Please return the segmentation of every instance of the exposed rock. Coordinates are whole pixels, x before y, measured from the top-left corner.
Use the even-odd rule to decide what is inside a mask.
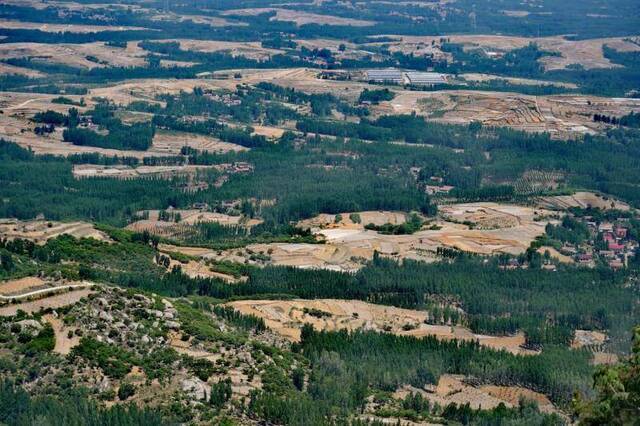
[[[26,319],[18,322],[16,323],[20,325],[22,331],[38,331],[42,329],[43,327],[41,323],[35,320],[31,319]]]
[[[105,311],[100,311],[99,315],[99,318],[109,322],[113,322],[113,316],[107,312]]]
[[[180,328],[180,324],[178,322],[172,321],[166,321],[165,324],[169,329],[176,330]]]
[[[181,382],[181,386],[183,391],[188,393],[194,398],[198,400],[203,400],[208,398],[209,387],[204,382],[199,379],[194,377],[195,378],[191,378],[185,379]]]

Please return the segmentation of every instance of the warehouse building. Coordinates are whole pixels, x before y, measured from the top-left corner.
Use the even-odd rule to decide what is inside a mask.
[[[366,71],[367,80],[372,82],[383,83],[390,83],[401,84],[404,82],[404,78],[403,74],[400,70],[390,69],[381,69],[379,70],[370,70]]]
[[[444,74],[437,73],[431,72],[407,72],[406,75],[407,83],[411,85],[426,86],[433,86],[441,84],[446,84],[446,78]]]

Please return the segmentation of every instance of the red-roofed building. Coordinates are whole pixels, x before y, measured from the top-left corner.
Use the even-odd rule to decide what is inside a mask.
[[[609,262],[609,266],[613,269],[620,269],[624,267],[624,263],[622,261],[618,260],[613,260]]]
[[[623,245],[618,243],[610,240],[608,246],[609,250],[617,251],[621,251],[626,247]]]
[[[603,240],[609,242],[615,241],[615,239],[612,233],[608,232],[605,232],[603,236]]]
[[[623,227],[617,227],[615,230],[615,236],[619,238],[626,238],[627,236],[627,229]]]

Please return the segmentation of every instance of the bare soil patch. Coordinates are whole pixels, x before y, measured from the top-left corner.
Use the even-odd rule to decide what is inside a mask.
[[[71,235],[77,238],[92,238],[103,241],[110,241],[109,237],[102,232],[95,229],[93,224],[84,222],[57,222],[42,220],[37,220],[21,221],[14,219],[0,219],[0,237],[8,239],[13,239],[18,238],[31,240],[39,244],[44,244],[48,239],[53,238],[63,234]]]
[[[397,38],[401,41],[388,43],[391,50],[399,50],[407,52],[415,51],[420,47],[431,49],[436,56],[449,57],[447,53],[442,52],[439,48],[441,38],[447,39],[453,43],[462,44],[466,50],[481,49],[486,53],[498,56],[512,50],[524,47],[532,43],[537,44],[541,50],[559,54],[559,56],[545,56],[539,60],[547,70],[563,69],[570,65],[578,64],[587,69],[602,68],[612,68],[620,66],[604,57],[602,47],[606,45],[619,51],[640,51],[640,46],[630,42],[621,37],[602,38],[582,40],[570,40],[560,36],[534,38],[488,35],[457,35],[435,36],[392,36],[391,37]]]
[[[545,246],[538,248],[537,252],[543,255],[548,251],[551,257],[551,258],[555,259],[562,263],[571,264],[575,263],[571,257],[564,255],[554,248],[554,247]]]
[[[577,95],[531,96],[506,92],[496,92],[455,90],[436,92],[400,91],[393,100],[384,102],[375,108],[376,114],[409,114],[414,112],[435,121],[452,124],[467,124],[473,121],[479,121],[488,126],[505,126],[520,130],[534,132],[547,132],[557,138],[573,137],[577,134],[597,134],[608,127],[591,119],[596,113],[614,116],[620,116],[633,112],[640,111],[640,99],[605,98]]]
[[[186,50],[204,52],[226,52],[235,57],[240,56],[256,60],[267,60],[274,55],[285,53],[281,50],[262,47],[260,42],[238,42],[226,41],[204,40],[182,39],[178,39],[169,41],[178,41],[182,49]]]
[[[9,296],[26,292],[32,290],[48,287],[49,283],[38,277],[27,277],[18,279],[0,282],[0,295],[5,296]]]
[[[571,348],[594,347],[599,347],[606,343],[608,339],[607,335],[603,332],[588,330],[575,330],[574,338],[571,344]]]
[[[70,24],[57,24],[34,22],[29,22],[13,20],[0,19],[0,28],[5,29],[20,29],[39,30],[45,32],[52,32],[89,33],[108,31],[124,31],[147,30],[148,28],[131,26],[104,26],[92,25]]]
[[[229,20],[223,18],[212,16],[202,15],[198,15],[176,14],[168,11],[167,13],[155,15],[151,19],[155,21],[185,22],[190,21],[197,24],[204,24],[209,25],[212,27],[239,26],[247,26],[248,24],[240,22],[229,21]]]
[[[0,307],[0,316],[13,316],[20,310],[21,310],[27,313],[35,313],[48,308],[55,309],[77,303],[81,299],[96,291],[89,289],[82,289],[69,292],[66,292],[52,296],[32,301]]]
[[[375,252],[383,256],[398,260],[413,259],[430,262],[435,260],[438,247],[447,247],[473,253],[489,255],[500,253],[519,254],[524,252],[536,237],[543,234],[547,221],[543,219],[535,220],[534,210],[530,208],[496,203],[477,203],[463,205],[443,206],[443,212],[447,211],[461,222],[476,220],[480,226],[473,230],[466,224],[442,220],[433,222],[437,229],[424,229],[410,235],[386,235],[370,230],[366,230],[363,225],[372,222],[380,224],[393,223],[393,217],[400,213],[386,212],[363,212],[359,224],[352,223],[347,212],[341,215],[343,220],[335,224],[335,215],[323,215],[301,222],[300,226],[311,229],[318,237],[324,240],[324,244],[277,243],[267,244],[253,244],[244,248],[204,254],[207,258],[260,265],[267,264],[293,266],[310,269],[319,268],[341,271],[355,271],[361,268],[367,260],[371,260]],[[265,254],[267,260],[254,260],[253,253]],[[397,220],[404,219],[404,213]],[[465,212],[472,208],[471,213]]]
[[[154,136],[152,146],[150,149],[151,152],[176,155],[180,154],[182,148],[186,146],[197,150],[206,151],[213,153],[221,153],[247,151],[248,148],[235,144],[221,141],[219,139],[203,135],[173,131],[169,131],[159,130]]]
[[[362,20],[310,13],[306,12],[287,9],[273,8],[255,8],[251,9],[236,9],[223,12],[222,15],[229,16],[253,16],[276,11],[276,15],[269,20],[275,21],[287,21],[294,22],[299,26],[310,24],[328,25],[351,26],[361,27],[374,25],[376,22],[370,21]]]
[[[277,333],[293,341],[299,341],[301,328],[305,324],[311,324],[315,329],[328,331],[343,330],[367,330],[419,337],[432,336],[443,339],[477,340],[480,344],[497,349],[504,349],[513,353],[526,354],[536,353],[521,348],[525,337],[521,334],[511,337],[499,337],[476,335],[464,327],[426,324],[427,312],[373,304],[355,300],[322,299],[312,300],[295,299],[295,300],[253,300],[231,302],[227,304],[242,313],[254,315],[264,319],[267,326]]]
[[[146,63],[144,58],[146,54],[143,49],[138,48],[136,42],[129,42],[126,49],[111,47],[102,42],[81,44],[26,43],[12,43],[0,44],[0,57],[4,59],[15,58],[27,58],[45,63],[56,63],[78,68],[89,69],[110,66],[141,66]]]
[[[38,71],[27,68],[15,66],[4,63],[0,63],[0,75],[22,75],[31,78],[39,78],[44,76],[44,74]]]
[[[628,204],[619,200],[609,197],[590,192],[576,192],[574,195],[542,197],[538,202],[541,207],[558,210],[566,210],[572,207],[585,208],[591,207],[605,210],[614,208],[620,210],[627,211],[631,208]]]
[[[73,170],[73,174],[75,178],[94,177],[105,177],[125,179],[153,175],[165,177],[171,177],[181,175],[194,175],[197,171],[202,170],[212,169],[212,166],[193,166],[189,165],[181,166],[140,166],[136,167],[115,165],[111,166],[107,166],[90,164],[84,164],[80,165],[74,165]]]
[[[497,80],[506,82],[515,85],[526,85],[549,86],[554,86],[575,89],[579,86],[575,85],[577,84],[554,81],[532,79],[512,77],[507,77],[489,74],[475,73],[465,73],[458,76],[467,81],[484,82],[488,82]]]
[[[43,315],[43,319],[50,323],[54,331],[55,337],[55,346],[53,351],[62,355],[66,355],[70,353],[71,349],[80,343],[80,337],[73,334],[76,328],[74,327],[66,327],[62,321],[58,317],[51,314]],[[68,335],[72,333],[70,338]]]
[[[541,411],[547,413],[555,413],[562,414],[558,410],[545,395],[522,387],[514,386],[509,387],[488,385],[476,387],[466,383],[464,376],[447,374],[440,377],[437,386],[427,391],[409,386],[403,386],[394,393],[394,398],[402,399],[411,393],[419,393],[432,403],[436,403],[443,407],[453,403],[459,405],[469,404],[472,409],[491,409],[503,404],[508,407],[517,407],[521,398],[537,402]]]

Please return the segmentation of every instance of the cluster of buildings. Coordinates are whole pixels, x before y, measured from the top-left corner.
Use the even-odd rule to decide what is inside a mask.
[[[639,243],[630,235],[628,223],[628,219],[621,218],[613,223],[605,222],[598,224],[589,217],[585,217],[586,224],[594,237],[595,244],[591,246],[574,247],[574,245],[566,244],[562,247],[561,252],[572,254],[576,263],[588,266],[594,266],[598,260],[606,264],[613,269],[620,269],[626,267],[630,259],[634,257],[638,249]]]
[[[423,72],[405,71],[394,69],[372,69],[365,72],[367,81],[375,83],[397,84],[419,86],[427,86],[431,87],[448,83],[447,82],[447,76],[444,74],[432,72]]]

